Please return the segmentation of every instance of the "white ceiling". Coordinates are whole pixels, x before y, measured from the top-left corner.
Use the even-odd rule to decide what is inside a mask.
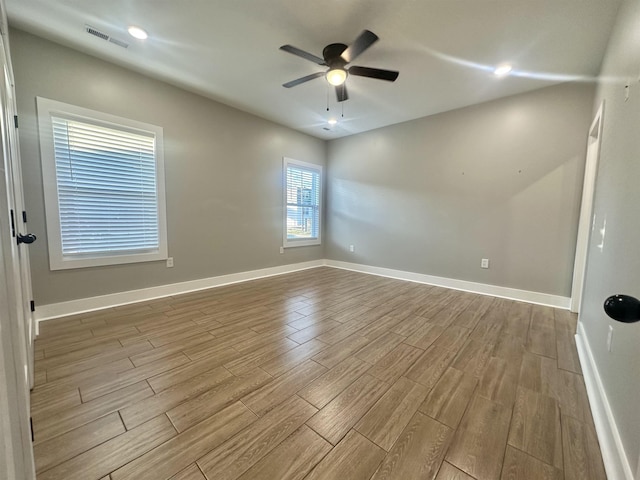
[[[620,0],[173,0],[5,0],[11,25],[107,60],[150,75],[240,109],[321,138],[335,138],[571,80],[592,81],[597,74]],[[290,44],[321,57],[323,46],[337,42],[349,44],[366,28],[376,33],[381,39],[357,59],[353,64],[401,71],[396,83],[351,76],[347,81],[350,99],[339,105],[323,77],[288,90],[281,84],[323,69],[313,63],[279,50],[280,45]],[[131,44],[126,50],[85,33],[86,24]],[[491,69],[502,62],[513,62],[515,73],[506,78],[495,78]],[[125,29],[133,23],[146,29],[150,36],[145,42],[131,38]],[[330,131],[324,130],[330,117],[340,120]],[[328,93],[330,112],[326,111]]]

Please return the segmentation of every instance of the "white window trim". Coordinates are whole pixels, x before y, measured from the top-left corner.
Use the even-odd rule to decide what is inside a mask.
[[[48,242],[50,270],[56,270],[166,260],[168,256],[163,143],[163,131],[161,127],[52,100],[37,96],[37,110],[45,203],[46,226]],[[155,148],[159,237],[159,246],[156,251],[142,253],[76,256],[72,257],[63,255],[60,223],[55,156],[51,116],[56,114],[69,118],[91,123],[99,122],[106,126],[111,125],[116,128],[147,134],[152,133],[155,137]]]
[[[295,160],[287,157],[283,157],[283,247],[288,248],[305,246],[322,245],[322,237],[323,195],[324,186],[323,169],[322,165]],[[290,165],[318,171],[320,188],[319,194],[318,215],[318,237],[311,239],[287,239],[287,169]]]

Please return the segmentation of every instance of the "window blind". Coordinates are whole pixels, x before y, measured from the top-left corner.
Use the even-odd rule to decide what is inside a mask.
[[[320,198],[320,174],[317,170],[288,164],[286,171],[286,227],[287,239],[291,240],[300,239],[318,239],[320,220],[319,216]]]
[[[52,116],[53,137],[62,247],[63,256],[75,256],[156,251],[159,247],[159,226],[156,179],[155,136],[151,133],[147,135],[61,117]]]

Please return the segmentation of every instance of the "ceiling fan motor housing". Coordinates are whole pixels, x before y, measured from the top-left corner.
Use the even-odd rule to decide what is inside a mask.
[[[323,50],[323,57],[327,65],[332,69],[339,68],[343,70],[347,62],[340,55],[347,49],[347,45],[340,43],[334,43],[326,46]]]

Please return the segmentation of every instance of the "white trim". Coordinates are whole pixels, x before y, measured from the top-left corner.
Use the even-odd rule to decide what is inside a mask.
[[[112,307],[134,303],[181,294],[237,283],[323,266],[324,259],[305,262],[231,274],[141,289],[51,304],[38,306],[35,313],[36,320],[39,322],[70,315],[104,309]]]
[[[577,348],[590,405],[607,476],[611,480],[634,480],[629,460],[626,456],[623,446],[607,396],[598,371],[596,362],[594,358],[582,323],[578,321],[578,331],[575,337]]]
[[[87,312],[201,290],[293,272],[323,266],[348,270],[402,280],[438,286],[447,288],[559,308],[568,309],[570,299],[566,297],[466,281],[410,272],[325,259],[311,261],[225,275],[117,293],[38,306],[35,313],[36,322],[44,321],[65,316]]]
[[[322,165],[301,161],[286,157],[283,157],[283,244],[283,248],[292,248],[305,246],[322,245],[322,240],[323,194],[324,185],[323,170]],[[289,165],[313,172],[318,174],[319,191],[318,206],[318,224],[317,226],[318,236],[314,238],[304,239],[289,239],[287,235],[288,226],[287,223],[287,169]]]
[[[574,263],[574,267],[572,283],[570,310],[575,313],[579,312],[581,304],[586,269],[588,248],[591,231],[596,181],[599,160],[603,122],[604,100],[600,106],[588,131],[587,148],[581,205]]]
[[[426,284],[475,293],[531,303],[565,309],[569,309],[570,298],[549,294],[473,282],[404,271],[345,262],[332,260],[325,260],[327,266],[376,275],[391,278]]]
[[[153,261],[166,260],[168,255],[164,166],[163,128],[158,126],[81,107],[41,97],[36,97],[38,126],[45,207],[45,212],[50,270],[58,270]],[[70,256],[63,253],[61,232],[56,163],[52,119],[54,115],[83,122],[138,134],[154,139],[154,149],[156,188],[156,203],[158,211],[158,248],[148,252],[128,253],[117,251],[113,253],[91,254],[80,256]]]

